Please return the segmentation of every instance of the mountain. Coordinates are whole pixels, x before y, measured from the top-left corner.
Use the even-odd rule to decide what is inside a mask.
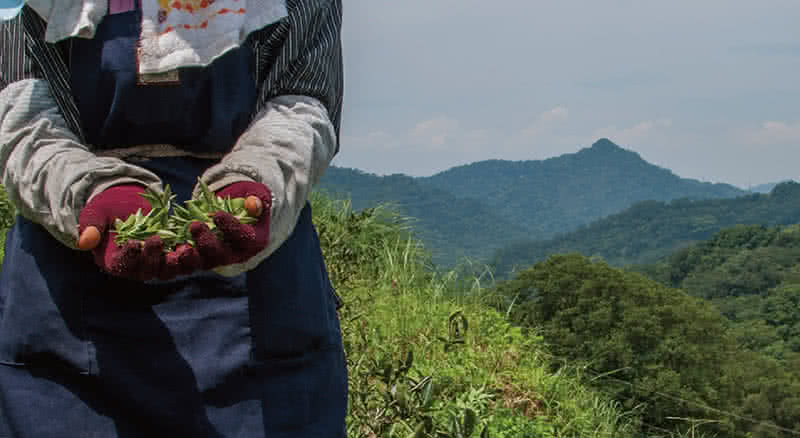
[[[549,240],[521,242],[499,250],[490,263],[495,267],[497,276],[503,277],[518,268],[531,265],[553,254],[577,252],[591,257],[599,257],[616,266],[651,263],[679,249],[708,238],[722,229],[740,224],[772,226],[800,223],[800,183],[788,182],[777,185],[769,194],[752,194],[730,199],[692,200],[687,198],[670,201],[642,201],[620,213],[603,218],[577,230]]]
[[[539,161],[508,161],[496,160],[484,161],[454,168],[421,180],[426,184],[450,192],[457,196],[480,199],[500,215],[530,231],[532,239],[544,239],[571,230],[595,220],[623,210],[636,202],[646,200],[664,201],[679,198],[702,199],[734,197],[748,193],[730,185],[709,183],[680,177],[668,170],[646,162],[636,153],[622,148],[607,139],[600,139],[591,146],[574,153]]]
[[[748,189],[750,192],[759,193],[767,193],[771,192],[774,187],[782,182],[787,182],[791,180],[785,180],[780,182],[774,183],[766,183],[751,187]]]
[[[749,193],[730,185],[709,183],[679,177],[668,170],[646,162],[638,154],[624,149],[605,138],[578,152],[544,160],[519,161],[489,160],[453,168],[430,177],[417,178],[399,174],[379,176],[352,169],[330,167],[317,188],[338,197],[349,197],[356,210],[387,203],[396,205],[403,214],[416,218],[415,229],[428,248],[434,252],[434,262],[449,267],[456,265],[465,257],[484,262],[494,251],[522,241],[547,239],[576,229],[595,220],[621,211],[640,201],[647,200],[665,201],[677,198],[698,199],[735,197]]]
[[[506,244],[525,239],[528,235],[524,229],[500,216],[484,203],[470,198],[459,198],[450,193],[421,183],[415,178],[399,174],[379,176],[354,169],[330,167],[317,188],[335,198],[349,199],[354,210],[358,211],[380,205],[385,205],[410,218],[415,233],[432,255],[434,263],[444,266],[451,266],[462,261],[465,257],[486,260],[498,246],[490,246],[487,242]]]

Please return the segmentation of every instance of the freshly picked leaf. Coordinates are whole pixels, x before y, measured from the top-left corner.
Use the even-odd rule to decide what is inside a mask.
[[[241,198],[220,197],[215,195],[203,181],[199,178],[199,184],[201,191],[198,198],[188,200],[181,205],[173,205],[174,196],[168,184],[161,193],[149,188],[142,195],[150,203],[152,210],[145,215],[140,210],[125,220],[117,219],[115,226],[116,235],[115,241],[119,246],[132,239],[143,241],[154,235],[159,235],[164,242],[165,250],[169,251],[181,244],[187,243],[193,245],[189,229],[191,223],[198,221],[206,224],[211,230],[215,230],[216,226],[213,221],[213,215],[221,211],[227,212],[244,224],[254,224],[258,219],[249,216],[245,207],[245,200]]]

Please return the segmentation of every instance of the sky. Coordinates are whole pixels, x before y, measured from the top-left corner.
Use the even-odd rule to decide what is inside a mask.
[[[800,179],[800,0],[673,0],[669,1],[631,0],[574,1],[506,0],[343,0],[343,43],[345,70],[345,93],[339,153],[332,164],[382,175],[396,173],[425,177],[456,166],[489,159],[538,160],[578,151],[605,137],[651,162],[685,177],[746,187],[788,179]]]

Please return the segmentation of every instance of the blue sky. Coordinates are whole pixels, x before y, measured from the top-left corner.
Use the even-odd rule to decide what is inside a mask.
[[[380,174],[399,173],[423,177],[461,164],[487,159],[534,160],[574,152],[605,136],[650,162],[671,169],[680,176],[746,186],[786,179],[800,179],[800,2],[793,0],[614,1],[462,0],[344,0],[343,37],[346,81],[341,150],[333,164]]]

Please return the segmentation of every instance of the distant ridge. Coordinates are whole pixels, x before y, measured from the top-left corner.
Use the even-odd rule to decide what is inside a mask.
[[[547,159],[523,161],[487,160],[456,167],[429,177],[417,178],[399,174],[379,176],[354,169],[330,167],[317,188],[342,197],[350,197],[356,210],[386,203],[398,205],[404,213],[417,218],[416,227],[425,244],[435,252],[435,262],[451,267],[467,257],[484,262],[496,250],[523,240],[541,240],[574,230],[593,221],[621,211],[638,202],[646,200],[666,201],[679,198],[698,199],[731,198],[749,193],[728,184],[715,184],[679,177],[669,170],[646,162],[637,153],[624,149],[607,139],[600,139],[592,145],[577,152]]]
[[[598,257],[613,265],[647,264],[655,262],[675,251],[708,238],[723,229],[743,224],[769,226],[800,224],[800,183],[786,182],[775,186],[770,194],[753,194],[731,199],[692,200],[680,199],[667,202],[657,201],[642,201],[621,212],[598,220],[584,227],[555,237],[551,239],[516,243],[497,251],[491,263],[498,278],[507,276],[515,269],[532,265],[554,254],[579,253],[589,257]]]
[[[636,202],[647,200],[665,201],[680,198],[699,199],[730,198],[748,193],[729,184],[714,184],[677,176],[669,170],[646,162],[637,153],[624,149],[604,138],[577,152],[539,161],[514,161],[492,160],[456,167],[421,180],[430,185],[462,197],[472,197],[482,200],[504,217],[530,230],[532,238],[543,239],[571,230],[595,220],[623,210]]]
[[[774,187],[781,183],[792,181],[793,180],[785,180],[779,182],[771,183],[767,183],[754,186],[749,188],[748,191],[755,193],[767,193],[771,192]]]

